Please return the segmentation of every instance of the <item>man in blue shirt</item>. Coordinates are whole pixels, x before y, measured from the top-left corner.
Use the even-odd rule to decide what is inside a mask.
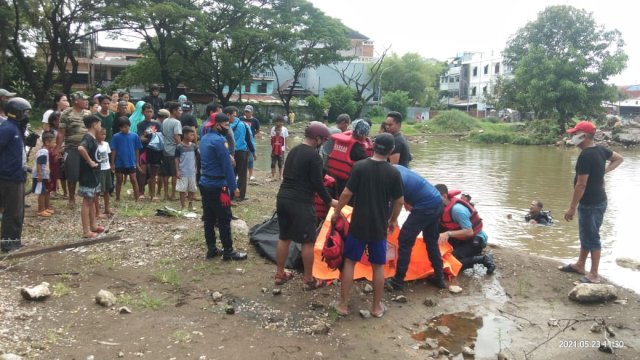
[[[471,268],[476,264],[481,264],[485,266],[489,275],[495,271],[496,266],[494,262],[492,254],[483,255],[482,251],[487,246],[488,236],[482,229],[482,221],[474,207],[463,200],[455,197],[450,194],[446,185],[442,184],[438,184],[434,186],[439,192],[445,207],[441,219],[441,231],[439,241],[447,241],[453,246],[453,255],[462,263],[462,269]]]
[[[444,206],[438,190],[429,182],[417,173],[403,166],[396,164],[394,166],[401,174],[404,192],[405,208],[411,213],[403,224],[398,238],[399,246],[397,267],[395,277],[386,281],[386,288],[390,290],[402,290],[404,286],[404,280],[409,264],[412,251],[418,234],[422,232],[428,255],[435,274],[427,279],[438,288],[445,288],[442,259],[438,244],[440,219]]]
[[[223,109],[224,114],[234,121],[230,125],[231,130],[233,131],[235,143],[235,152],[234,156],[236,164],[235,167],[235,172],[238,178],[238,182],[239,192],[238,201],[242,201],[247,200],[246,195],[248,168],[248,156],[255,157],[255,147],[250,127],[240,120],[237,116],[238,109],[233,106],[228,106]]]
[[[0,197],[3,201],[4,210],[3,210],[0,234],[0,246],[2,253],[21,248],[21,235],[24,218],[24,188],[25,174],[23,163],[26,156],[24,152],[24,128],[28,122],[28,115],[31,105],[24,98],[12,98],[6,104],[4,109],[7,119],[0,124]]]
[[[222,254],[223,260],[243,260],[247,259],[247,254],[233,250],[230,224],[232,216],[230,205],[229,190],[236,196],[240,196],[229,154],[227,143],[224,134],[229,130],[229,117],[219,112],[215,117],[215,123],[211,126],[212,131],[208,132],[200,141],[201,176],[199,182],[199,186],[202,200],[203,210],[204,232],[208,250],[206,258],[210,259]],[[218,226],[223,251],[216,247],[215,226]]]

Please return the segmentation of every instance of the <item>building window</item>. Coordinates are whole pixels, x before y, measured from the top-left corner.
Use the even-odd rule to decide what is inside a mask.
[[[471,91],[471,96],[476,96],[476,87],[473,87]]]
[[[484,70],[484,74],[488,74],[489,72],[489,65],[485,65]]]
[[[483,95],[487,95],[487,86],[484,86],[482,90],[483,91]]]
[[[460,79],[459,75],[455,77],[455,82],[459,82],[460,80]]]
[[[244,92],[247,93],[251,92],[251,84],[245,84],[244,88],[245,86]]]
[[[301,74],[300,72],[299,78],[305,78],[306,77],[306,73],[302,72]]]
[[[494,72],[495,74],[499,74],[500,70],[500,63],[496,63],[494,67]]]
[[[259,84],[257,90],[258,93],[265,94],[267,93],[267,82],[263,82]]]
[[[478,72],[478,68],[476,67],[474,67],[473,70],[473,77],[476,77]]]
[[[452,75],[449,79],[449,82],[452,83],[454,82],[454,78]]]

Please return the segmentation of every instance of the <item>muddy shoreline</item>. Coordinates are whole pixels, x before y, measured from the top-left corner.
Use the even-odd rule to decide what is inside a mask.
[[[339,288],[335,284],[313,292],[302,292],[301,275],[282,287],[280,296],[272,294],[275,265],[261,258],[249,243],[246,235],[234,233],[236,247],[249,251],[250,260],[240,263],[204,260],[204,243],[200,220],[153,216],[155,207],[166,204],[137,204],[126,198],[116,208],[117,215],[109,222],[110,234],[121,236],[119,241],[12,261],[0,260],[0,353],[14,353],[32,359],[105,359],[120,358],[183,359],[314,359],[459,358],[496,359],[498,351],[513,359],[636,359],[640,357],[640,295],[618,287],[618,302],[590,305],[576,303],[566,297],[578,276],[557,271],[558,262],[508,248],[491,247],[499,267],[493,276],[461,275],[450,282],[463,288],[459,295],[436,289],[422,280],[410,283],[404,293],[407,303],[391,301],[397,294],[385,293],[385,302],[391,310],[381,319],[362,319],[357,310],[369,308],[371,295],[364,293],[365,280],[357,282],[352,294],[351,315],[341,319],[329,306],[338,296]],[[33,216],[33,208],[27,210],[24,241],[28,250],[79,239],[79,210],[66,209],[64,200],[56,200],[57,215],[46,220]],[[267,173],[256,171],[257,179],[248,188],[248,199],[233,211],[251,227],[272,215],[278,183],[266,181]],[[38,284],[44,280],[52,284],[54,295],[40,303],[22,300],[19,290],[22,286]],[[103,308],[92,301],[100,289],[110,290],[119,300],[113,308]],[[603,319],[615,332],[615,337],[592,332],[592,324]],[[438,340],[437,348],[449,346],[450,355],[436,355],[426,342],[426,338]],[[595,346],[606,341],[614,346],[614,355],[601,352]],[[461,355],[464,346],[472,348],[477,356]],[[132,314],[118,314],[120,305],[132,309]],[[446,326],[450,333],[438,332],[438,326]],[[212,297],[213,292],[220,292],[221,298]],[[33,205],[35,198],[29,197],[27,201]],[[235,314],[227,313],[230,306]]]

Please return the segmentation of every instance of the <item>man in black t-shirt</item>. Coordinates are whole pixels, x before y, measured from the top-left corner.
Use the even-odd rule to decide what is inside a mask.
[[[382,317],[386,309],[382,301],[382,297],[384,289],[384,266],[386,262],[386,245],[387,231],[393,232],[397,225],[397,219],[404,201],[401,174],[387,160],[394,147],[394,137],[389,134],[379,134],[375,140],[373,157],[362,160],[355,164],[345,188],[341,195],[332,219],[333,223],[337,220],[342,209],[354,197],[354,205],[348,235],[344,245],[344,264],[342,270],[342,280],[340,302],[335,308],[338,313],[342,315],[348,314],[348,306],[349,292],[352,285],[355,263],[361,259],[366,247],[368,251],[368,259],[372,266],[373,272],[373,302],[370,314],[375,317]]]
[[[95,238],[100,233],[104,232],[104,227],[96,224],[96,213],[94,203],[94,198],[100,191],[99,174],[100,168],[95,156],[98,146],[96,139],[96,135],[101,128],[101,121],[96,115],[86,115],[83,119],[84,124],[87,129],[78,147],[78,151],[81,158],[79,173],[79,184],[78,193],[83,199],[81,213],[81,219],[84,238]]]
[[[198,127],[198,123],[195,117],[192,112],[193,110],[193,104],[191,101],[187,101],[181,104],[182,114],[179,120],[182,126],[188,126],[193,127],[197,132]]]
[[[571,221],[575,215],[577,207],[579,219],[579,235],[581,246],[578,261],[574,264],[569,264],[559,267],[560,271],[584,274],[576,283],[599,283],[598,270],[601,253],[601,247],[599,230],[607,207],[607,198],[604,186],[604,175],[618,167],[623,161],[622,156],[617,153],[594,143],[594,137],[596,130],[594,123],[586,121],[581,121],[574,127],[566,131],[573,136],[571,141],[582,150],[575,165],[574,190],[570,204],[564,215],[565,221]],[[586,259],[591,254],[591,267],[589,273],[585,272]]]
[[[392,111],[388,113],[384,123],[383,124],[385,132],[394,135],[395,147],[389,158],[389,162],[392,164],[397,164],[409,168],[409,162],[413,159],[406,139],[400,131],[402,123],[402,115],[398,112]]]
[[[324,286],[325,282],[314,278],[312,272],[314,257],[314,245],[316,237],[316,217],[313,202],[315,192],[319,195],[327,205],[337,206],[337,201],[331,198],[323,183],[322,166],[322,160],[317,151],[328,138],[330,134],[328,128],[320,122],[311,121],[305,130],[305,137],[302,143],[292,149],[286,159],[283,176],[283,180],[277,195],[277,212],[279,228],[279,239],[277,247],[277,269],[275,277],[275,285],[281,285],[293,278],[293,274],[285,271],[285,265],[291,241],[301,244],[304,273],[304,290],[312,290]]]

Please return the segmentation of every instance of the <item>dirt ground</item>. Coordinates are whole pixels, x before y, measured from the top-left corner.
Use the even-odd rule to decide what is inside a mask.
[[[474,347],[476,359],[495,359],[499,351],[511,359],[640,359],[640,295],[619,288],[619,302],[602,305],[583,305],[570,301],[567,296],[577,276],[556,271],[557,262],[506,248],[491,248],[499,268],[493,276],[461,275],[450,282],[464,289],[458,294],[436,289],[423,281],[411,282],[404,293],[407,303],[392,301],[397,293],[384,293],[389,310],[382,319],[360,318],[357,310],[370,308],[371,294],[364,294],[365,281],[356,282],[351,303],[351,315],[342,319],[329,306],[337,298],[339,288],[335,284],[313,292],[302,291],[301,275],[282,287],[282,295],[272,295],[275,265],[260,257],[249,243],[246,235],[234,233],[236,248],[248,250],[250,259],[245,262],[206,261],[201,220],[153,216],[156,208],[164,204],[137,204],[127,199],[116,206],[116,217],[106,221],[110,235],[121,236],[118,241],[15,260],[0,259],[0,353],[15,353],[30,359],[115,359],[120,358],[181,359],[412,359],[439,358],[425,343],[426,338],[436,339],[451,352],[449,358],[474,358],[461,354],[463,346]],[[58,213],[48,220],[34,217],[35,196],[29,196],[24,235],[25,251],[78,240],[80,236],[79,210],[66,209],[64,200],[53,201]],[[278,182],[267,182],[267,173],[257,172],[258,180],[249,186],[247,200],[234,209],[234,213],[251,226],[263,221],[273,213]],[[44,281],[50,283],[54,294],[43,302],[28,302],[20,296],[20,287],[39,284]],[[615,333],[613,355],[598,351],[597,344],[605,341],[605,334],[590,332],[595,319],[603,319]],[[94,304],[94,298],[100,289],[110,290],[118,297],[118,304],[111,309]],[[117,311],[123,305],[133,312],[124,315]],[[438,332],[435,327],[445,325],[449,331]],[[219,292],[223,297],[214,302],[213,292]],[[178,201],[167,204],[178,208]]]

